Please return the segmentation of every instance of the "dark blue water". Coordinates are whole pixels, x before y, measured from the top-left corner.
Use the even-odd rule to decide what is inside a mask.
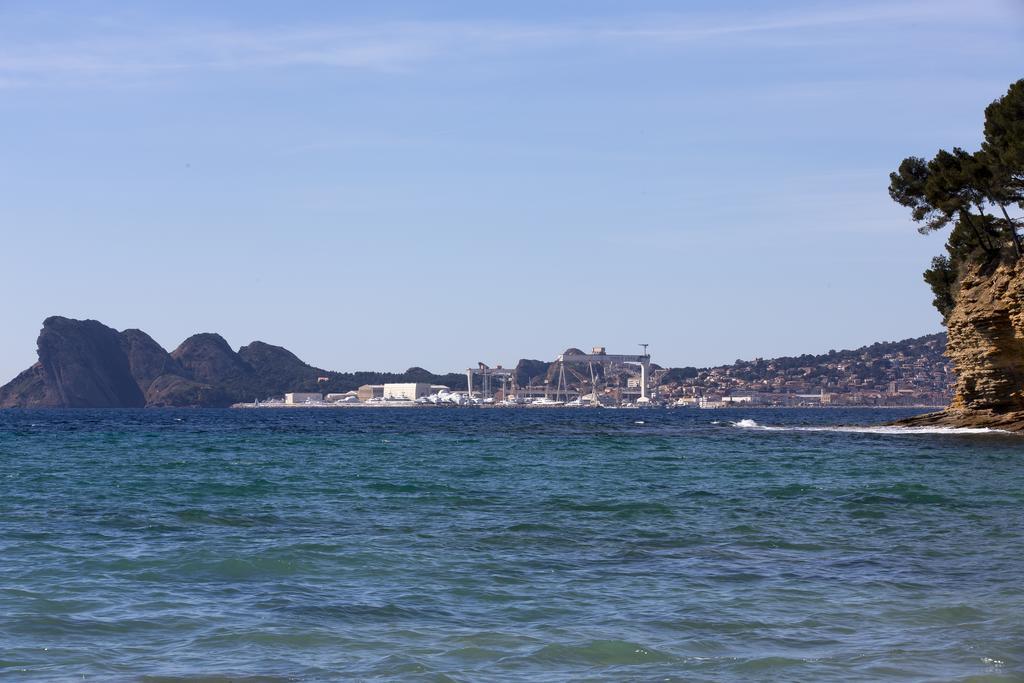
[[[878,423],[906,414],[894,411],[301,409],[297,410],[0,412],[0,676],[40,679],[224,679],[567,680],[1024,680],[1024,438],[994,434],[915,434],[817,430],[828,425]],[[768,430],[733,426],[742,418],[801,429]]]

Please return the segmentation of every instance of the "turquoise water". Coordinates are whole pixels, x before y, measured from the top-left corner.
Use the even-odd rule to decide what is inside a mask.
[[[1024,438],[995,434],[920,434],[831,431],[829,424],[878,423],[905,414],[893,411],[787,410],[378,410],[0,412],[0,677],[66,680],[152,679],[637,680],[737,681],[754,680],[1024,680]]]

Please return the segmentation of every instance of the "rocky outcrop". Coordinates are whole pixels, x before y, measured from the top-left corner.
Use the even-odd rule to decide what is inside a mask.
[[[130,371],[144,395],[148,391],[155,380],[165,375],[184,376],[183,368],[159,344],[143,331],[135,329],[129,329],[120,333],[120,341],[122,349],[127,357]]]
[[[940,427],[963,428],[985,428],[1016,432],[1024,432],[1024,412],[1009,412],[1005,413],[989,410],[978,410],[968,411],[951,408],[943,411],[920,415],[898,421],[895,425],[907,427]]]
[[[76,320],[60,317],[52,317],[45,320],[37,342],[39,362],[0,390],[0,407],[141,407],[145,405],[144,395],[132,374],[128,359],[122,348],[120,333],[94,320]]]
[[[282,395],[291,391],[345,392],[367,383],[419,381],[454,386],[465,380],[461,374],[435,375],[421,368],[411,368],[405,373],[358,372],[337,374],[308,365],[285,348],[255,341],[235,352],[221,336],[210,332],[191,336],[170,354],[142,330],[131,329],[119,332],[96,321],[49,317],[44,323],[38,339],[39,361],[0,389],[0,408],[44,408],[225,407],[237,402]]]
[[[984,268],[976,268],[967,272],[961,281],[954,308],[947,321],[948,334],[947,355],[956,366],[957,376],[951,409],[961,411],[978,411],[989,410],[1001,413],[1024,411],[1024,272],[1015,264]]]
[[[143,394],[146,406],[159,407],[178,407],[196,405],[226,405],[230,403],[229,398],[211,385],[194,381],[188,371],[152,338],[142,330],[130,329],[120,333],[121,346],[127,357],[131,373]]]
[[[517,386],[525,387],[535,383],[540,385],[546,379],[551,367],[553,364],[548,362],[532,359],[520,359],[515,368]]]
[[[1024,267],[1017,263],[996,263],[971,266],[961,277],[954,300],[954,306],[946,321],[948,335],[946,354],[954,364],[956,375],[953,400],[947,410],[904,420],[900,424],[916,426],[934,425],[951,426],[985,426],[1004,429],[1024,430]]]
[[[52,383],[47,380],[48,375],[41,362],[37,363],[21,373],[6,385],[0,388],[0,408],[36,408],[61,407],[60,397]]]
[[[137,408],[147,406],[225,406],[236,400],[237,392],[231,390],[237,382],[244,381],[247,395],[253,381],[252,371],[218,335],[197,335],[184,342],[177,352],[181,360],[168,353],[146,333],[133,329],[119,332],[96,321],[52,317],[45,320],[38,339],[39,361],[0,389],[0,408]]]

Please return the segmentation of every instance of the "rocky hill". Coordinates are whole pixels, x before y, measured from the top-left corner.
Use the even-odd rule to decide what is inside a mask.
[[[435,375],[421,368],[411,368],[405,373],[354,372],[337,373],[310,366],[286,349],[256,340],[235,352],[221,336],[210,332],[191,336],[170,354],[143,331],[132,329],[119,332],[94,320],[76,320],[55,316],[46,319],[37,341],[39,361],[0,389],[0,408],[123,408],[197,406],[222,407],[236,402],[281,395],[290,391],[346,392],[366,383],[419,381],[456,387],[465,382],[464,374]]]
[[[948,402],[953,377],[951,361],[945,356],[946,334],[940,333],[892,342],[880,342],[852,350],[833,350],[823,354],[748,360],[710,368],[673,368],[660,377],[661,395],[679,397],[699,395],[704,396],[757,395],[766,402],[787,403],[786,396],[827,392],[836,404],[861,405],[939,405]]]
[[[39,407],[62,406],[118,407],[141,407],[145,405],[144,395],[134,376],[119,333],[95,321],[78,321],[57,317],[47,319],[38,339],[38,362],[0,389],[0,407]]]

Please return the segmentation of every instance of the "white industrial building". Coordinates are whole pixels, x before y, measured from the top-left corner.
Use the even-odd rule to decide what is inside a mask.
[[[358,392],[353,391],[342,393],[328,393],[324,398],[325,401],[329,403],[352,402],[358,401]]]
[[[285,404],[290,405],[313,403],[318,403],[323,401],[323,395],[320,393],[293,392],[285,394]]]
[[[383,385],[383,396],[384,400],[412,400],[431,395],[431,383],[387,383]]]

